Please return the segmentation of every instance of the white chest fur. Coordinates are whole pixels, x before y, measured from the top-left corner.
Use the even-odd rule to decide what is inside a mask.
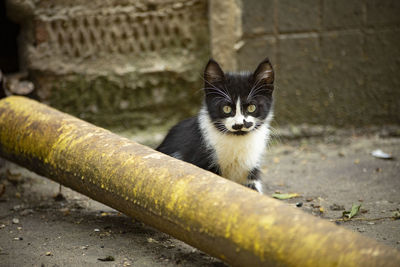
[[[213,126],[207,113],[204,109],[200,113],[199,120],[201,129],[207,145],[214,150],[213,161],[219,165],[221,173],[221,176],[241,184],[246,184],[248,175],[250,171],[259,166],[264,154],[269,137],[269,125],[270,118],[268,118],[264,124],[257,129],[252,131],[245,135],[231,135],[222,133]]]

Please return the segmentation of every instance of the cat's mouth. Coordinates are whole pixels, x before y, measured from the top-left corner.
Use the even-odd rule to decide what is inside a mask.
[[[250,131],[244,131],[240,130],[238,131],[229,131],[230,134],[241,136],[248,134]]]

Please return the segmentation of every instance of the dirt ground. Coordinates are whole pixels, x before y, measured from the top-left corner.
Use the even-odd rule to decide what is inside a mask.
[[[55,197],[59,190],[59,185],[45,178],[37,176],[15,165],[0,159],[0,266],[225,266],[225,264],[188,245],[73,191],[63,187],[62,192],[63,197]],[[298,193],[300,197],[282,201],[305,211],[393,247],[400,249],[400,220],[395,218],[400,206],[400,138],[393,137],[381,138],[375,135],[365,136],[350,136],[331,136],[324,138],[311,138],[292,141],[277,141],[269,148],[263,169],[267,196],[276,193]],[[342,217],[343,211],[350,210],[353,204],[361,204],[361,211],[352,220],[344,221]],[[393,155],[394,159],[386,160],[373,157],[370,153],[377,148]]]

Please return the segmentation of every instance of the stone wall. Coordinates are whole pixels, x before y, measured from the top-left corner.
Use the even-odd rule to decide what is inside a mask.
[[[37,97],[43,102],[101,126],[131,128],[135,129],[164,124],[170,121],[175,121],[194,113],[198,108],[201,98],[201,73],[209,54],[209,40],[207,14],[207,0],[93,0],[88,1],[74,0],[7,0],[8,15],[22,26],[20,38],[21,69],[26,70],[35,84]]]
[[[400,120],[400,0],[306,0],[302,1],[282,0],[244,0],[236,3],[241,6],[242,38],[238,40],[237,61],[240,69],[253,69],[264,57],[269,56],[276,67],[276,120],[279,125],[304,123],[317,124],[326,124],[339,126],[397,124]]]
[[[210,54],[221,63],[224,69],[235,70],[253,70],[260,61],[268,55],[276,68],[275,115],[278,126],[302,123],[342,126],[351,126],[399,124],[400,117],[400,0],[262,0],[122,0],[93,0],[89,1],[73,0],[7,0],[8,16],[21,25],[20,48],[21,70],[27,70],[37,89],[36,94],[41,101],[101,126],[131,128],[146,128],[150,125],[164,125],[194,114],[198,108],[202,98],[202,72]]]

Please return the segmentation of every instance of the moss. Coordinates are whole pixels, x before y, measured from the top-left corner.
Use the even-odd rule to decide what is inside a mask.
[[[155,74],[139,76],[128,76],[118,79],[102,76],[97,77],[77,76],[73,76],[60,78],[61,82],[52,84],[51,95],[48,100],[51,105],[63,111],[104,127],[122,127],[128,129],[142,129],[150,126],[161,125],[170,120],[177,120],[191,116],[198,110],[201,100],[203,97],[198,80],[183,79],[182,77],[174,73],[159,73]],[[131,85],[126,81],[139,80],[141,81]]]

